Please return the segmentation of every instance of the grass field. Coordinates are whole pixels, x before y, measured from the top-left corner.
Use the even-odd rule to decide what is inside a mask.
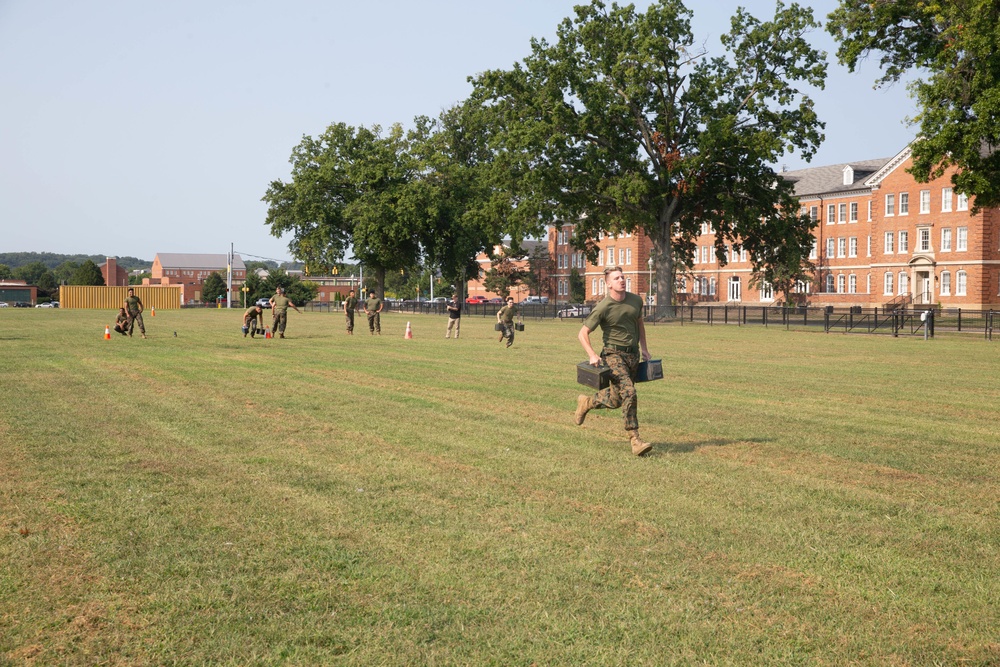
[[[649,458],[631,457],[618,410],[593,412],[583,427],[573,425],[578,322],[530,321],[509,351],[498,344],[489,319],[465,318],[461,340],[444,340],[444,317],[386,315],[381,336],[344,335],[341,315],[292,312],[286,340],[243,339],[237,311],[162,311],[146,319],[149,339],[102,338],[112,314],[92,311],[0,310],[0,518],[0,665],[314,665],[1000,665],[1000,372],[1000,344],[974,339],[901,339],[716,326],[649,326],[649,348],[664,361],[666,380],[638,385],[641,433],[656,446]],[[402,339],[407,318],[413,322],[414,339]]]

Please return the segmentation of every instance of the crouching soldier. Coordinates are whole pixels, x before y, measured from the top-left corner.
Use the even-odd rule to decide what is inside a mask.
[[[243,318],[243,322],[242,331],[245,338],[249,332],[250,337],[254,338],[257,331],[263,331],[264,326],[263,313],[262,308],[258,303],[245,311]]]

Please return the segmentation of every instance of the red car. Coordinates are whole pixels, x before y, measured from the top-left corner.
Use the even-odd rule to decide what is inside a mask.
[[[478,295],[474,295],[467,298],[466,301],[467,304],[478,304],[487,303],[488,301],[484,296]]]

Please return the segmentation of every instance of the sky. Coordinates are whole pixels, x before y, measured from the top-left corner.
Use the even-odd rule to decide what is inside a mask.
[[[164,3],[129,0],[0,0],[0,252],[45,252],[137,257],[151,261],[157,253],[227,253],[231,246],[246,259],[289,260],[288,238],[274,238],[265,223],[266,206],[261,200],[272,180],[290,180],[289,155],[304,136],[316,136],[332,123],[370,126],[411,125],[414,116],[434,116],[470,95],[469,76],[490,69],[508,69],[529,54],[531,37],[552,39],[559,24],[580,0],[366,0],[173,0]],[[820,29],[810,36],[815,45],[828,53],[830,64],[826,89],[811,92],[827,136],[810,165],[815,166],[894,156],[912,139],[914,130],[904,122],[916,112],[904,86],[873,90],[878,71],[873,62],[852,74],[836,63],[833,39]],[[718,39],[738,5],[763,21],[773,16],[775,0],[691,2],[694,36],[714,53],[722,53]],[[799,0],[823,21],[837,0]],[[793,153],[781,162],[791,170],[810,166]]]

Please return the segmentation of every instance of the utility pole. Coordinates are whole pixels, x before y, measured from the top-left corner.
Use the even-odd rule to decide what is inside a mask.
[[[233,249],[235,244],[231,243],[231,249],[228,257],[227,266],[227,308],[232,308],[232,268],[234,253]]]

